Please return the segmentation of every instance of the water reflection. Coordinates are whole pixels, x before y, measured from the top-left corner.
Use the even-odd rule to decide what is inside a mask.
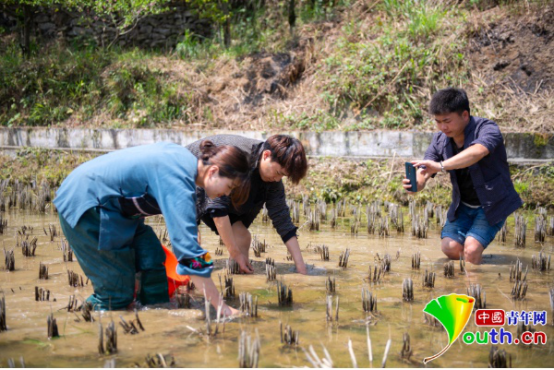
[[[305,262],[310,265],[310,276],[294,274],[294,263],[287,260],[287,251],[276,232],[258,220],[251,231],[268,244],[266,252],[257,257],[252,256],[255,275],[233,275],[237,297],[229,302],[237,308],[239,292],[248,292],[258,297],[258,318],[242,318],[226,323],[224,333],[208,338],[195,332],[204,330],[203,298],[195,295],[192,309],[146,308],[138,312],[145,331],[127,335],[119,324],[120,316],[128,323],[136,318],[133,311],[94,313],[94,322],[86,322],[80,313],[67,310],[71,297],[81,302],[93,291],[90,285],[74,287],[68,284],[68,270],[83,275],[77,262],[65,262],[60,237],[47,236],[51,224],[59,228],[56,216],[11,211],[2,215],[9,223],[0,239],[7,252],[22,240],[17,231],[24,225],[33,227],[30,237],[38,239],[34,257],[24,257],[20,248],[15,248],[15,272],[0,271],[0,283],[6,302],[7,331],[0,333],[0,365],[7,366],[11,357],[19,367],[19,358],[23,357],[27,367],[103,367],[106,361],[114,359],[117,367],[138,365],[146,366],[146,356],[160,354],[173,358],[177,367],[236,367],[241,329],[254,336],[257,328],[261,342],[259,367],[292,366],[311,366],[303,351],[311,345],[320,358],[324,357],[323,344],[336,367],[352,367],[349,340],[359,368],[370,366],[365,324],[369,324],[374,368],[380,366],[388,339],[392,340],[387,361],[388,367],[407,367],[422,366],[422,359],[438,352],[447,345],[448,338],[443,328],[425,324],[422,310],[426,303],[442,294],[457,293],[466,294],[469,284],[480,284],[486,293],[487,307],[509,310],[547,310],[551,322],[548,292],[553,283],[552,272],[540,273],[531,269],[531,257],[541,249],[539,244],[527,243],[527,249],[515,249],[511,238],[505,244],[495,241],[486,252],[482,266],[466,265],[466,273],[461,275],[458,263],[454,262],[454,277],[445,279],[443,265],[447,261],[440,252],[438,230],[431,228],[428,239],[418,239],[394,232],[387,238],[363,234],[352,236],[348,223],[332,231],[327,224],[321,224],[319,232],[309,232],[307,227],[299,231]],[[487,367],[490,346],[465,345],[459,339],[446,354],[428,365],[432,367]],[[513,367],[544,367],[551,363],[553,347],[550,340],[545,346],[499,346],[511,354]],[[527,280],[529,286],[525,301],[512,301],[510,294],[513,284],[509,281],[510,267],[518,258],[530,269]],[[293,307],[279,307],[275,282],[267,282],[264,263],[267,257],[274,258],[277,278],[292,289]],[[118,327],[118,354],[98,355],[99,321],[105,327],[112,319]],[[327,321],[326,280],[334,276],[339,303],[339,321]],[[379,282],[372,282],[369,273],[387,253],[391,258],[390,269]],[[280,322],[299,332],[299,346],[281,344]],[[377,298],[378,312],[364,312],[362,304],[362,288],[366,288]],[[202,228],[203,245],[214,254],[220,239],[206,228]],[[51,312],[56,318],[61,338],[47,340],[47,317]],[[402,284],[405,278],[413,279],[413,303],[402,301]],[[434,288],[422,288],[422,276],[426,270],[437,274]],[[403,333],[410,334],[411,358],[401,358]],[[224,272],[226,251],[222,256],[216,256],[215,282]],[[35,301],[35,286],[50,291],[50,301]],[[347,248],[351,249],[347,269],[338,267],[339,256]],[[323,261],[316,246],[325,244],[329,249],[329,261]],[[421,255],[420,270],[412,270],[412,256],[419,251]],[[48,265],[48,280],[39,279],[39,263]],[[553,237],[547,237],[545,247],[547,254],[552,254]],[[537,327],[553,339],[553,326]],[[465,330],[478,331],[472,319]],[[160,227],[159,220],[151,219],[152,226]],[[515,333],[516,327],[505,327]]]

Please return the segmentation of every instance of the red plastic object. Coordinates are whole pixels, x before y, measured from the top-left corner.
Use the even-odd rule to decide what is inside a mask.
[[[167,277],[168,281],[168,288],[169,296],[172,297],[179,286],[186,286],[190,280],[190,276],[186,275],[181,275],[177,274],[176,269],[178,261],[172,251],[163,245],[162,246],[166,255],[166,259],[164,263],[166,270]]]

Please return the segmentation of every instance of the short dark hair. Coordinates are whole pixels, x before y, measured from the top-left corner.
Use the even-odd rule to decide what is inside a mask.
[[[287,177],[291,180],[293,184],[298,184],[302,178],[304,178],[307,172],[308,164],[304,148],[300,141],[297,139],[287,135],[273,135],[266,140],[263,145],[263,150],[269,150],[271,153],[271,160],[282,166],[287,173]]]
[[[464,111],[468,111],[470,113],[469,101],[465,89],[449,87],[438,91],[432,97],[429,108],[430,114],[435,115],[447,114],[456,112],[461,115]]]

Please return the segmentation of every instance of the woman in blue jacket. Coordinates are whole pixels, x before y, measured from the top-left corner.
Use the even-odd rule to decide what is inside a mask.
[[[171,143],[159,143],[116,151],[96,158],[79,166],[66,178],[57,192],[54,203],[59,213],[61,227],[83,270],[92,283],[95,292],[87,299],[97,310],[123,309],[133,302],[135,290],[135,274],[139,274],[140,287],[137,298],[143,305],[169,302],[167,279],[164,266],[165,254],[152,228],[144,224],[144,217],[163,213],[173,249],[178,261],[177,274],[190,275],[193,283],[202,290],[203,286],[212,304],[217,307],[220,299],[216,286],[210,278],[213,266],[209,253],[198,245],[196,215],[196,186],[203,188],[211,199],[231,194],[237,204],[243,204],[249,192],[249,171],[248,158],[244,152],[233,146],[215,146],[211,141],[204,141],[201,146],[202,155],[198,158],[185,148]],[[228,315],[236,313],[234,309],[224,306],[224,313]]]

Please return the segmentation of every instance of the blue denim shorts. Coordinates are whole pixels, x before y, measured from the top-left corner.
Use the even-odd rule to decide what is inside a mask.
[[[503,220],[496,224],[491,226],[486,219],[484,211],[482,207],[476,208],[475,209],[467,206],[461,203],[458,209],[457,218],[454,222],[446,221],[441,233],[441,239],[447,237],[448,237],[464,245],[465,239],[470,236],[476,239],[485,249],[493,241],[496,235],[503,225],[506,219]]]

